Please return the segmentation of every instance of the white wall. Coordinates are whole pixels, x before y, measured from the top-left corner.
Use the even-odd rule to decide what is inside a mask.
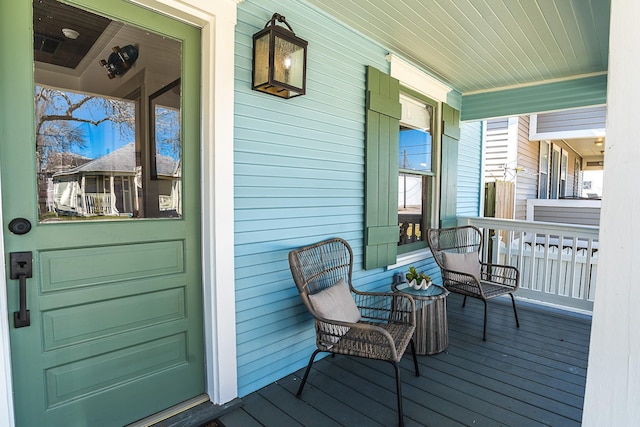
[[[611,0],[611,12],[606,141],[606,158],[604,188],[600,233],[601,257],[599,261],[598,282],[603,285],[596,291],[583,418],[583,427],[617,426],[640,426],[640,266],[637,244],[640,239],[640,223],[637,219],[640,212],[640,187],[628,184],[637,177],[637,170],[640,159],[640,129],[637,124],[640,110],[637,100],[640,95],[640,81],[637,70],[640,65],[640,31],[638,24],[640,4],[637,0]]]

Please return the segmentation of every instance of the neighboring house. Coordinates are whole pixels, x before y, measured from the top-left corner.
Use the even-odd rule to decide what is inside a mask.
[[[609,1],[569,2],[562,9],[521,1],[515,6],[446,1],[405,3],[386,1],[361,3],[319,0],[110,0],[72,0],[52,5],[67,12],[69,3],[94,13],[77,41],[51,29],[51,37],[33,33],[34,10],[50,0],[3,2],[0,11],[0,161],[3,264],[0,329],[0,425],[49,417],[56,419],[30,425],[71,425],[84,422],[123,424],[163,410],[209,400],[224,406],[304,367],[315,344],[314,326],[293,285],[286,256],[291,249],[337,235],[349,241],[355,253],[354,286],[364,290],[389,290],[393,275],[413,265],[437,276],[438,271],[423,241],[411,241],[399,247],[398,190],[402,173],[422,185],[421,227],[456,224],[458,216],[480,215],[482,119],[605,104],[609,107],[608,196],[619,204],[602,215],[607,250],[598,271],[617,291],[597,294],[585,408],[585,425],[637,425],[637,382],[640,358],[635,284],[634,247],[640,231],[625,223],[640,207],[639,196],[625,192],[636,175],[638,105],[635,101],[640,5],[636,0],[612,0],[611,47],[609,52]],[[181,219],[148,218],[39,224],[35,171],[34,84],[46,79],[82,93],[100,85],[104,96],[137,100],[140,143],[149,144],[149,99],[180,73],[183,155],[180,171],[183,203]],[[252,90],[252,36],[263,28],[274,12],[281,12],[309,46],[306,95],[286,100]],[[429,125],[415,123],[432,155],[430,168],[400,170],[397,142],[403,121],[400,92],[433,109]],[[10,253],[32,251],[33,277],[26,282],[30,327],[15,327],[13,312],[21,313],[18,280],[11,277]],[[99,62],[130,42],[142,44],[138,61],[127,74],[110,80]],[[81,43],[85,50],[74,66],[36,63],[38,56]],[[176,71],[153,62],[169,54],[180,58]],[[24,218],[34,224],[25,236],[8,224]],[[572,24],[588,15],[587,29],[562,24],[561,11]],[[505,48],[505,43],[523,37],[528,47]],[[559,34],[576,37],[554,51]],[[135,180],[130,167],[112,176]],[[539,29],[550,39],[525,39]],[[402,23],[387,19],[400,6]],[[559,28],[549,25],[543,13],[556,17]],[[509,24],[497,25],[494,7]],[[497,47],[493,55],[477,51],[487,46]],[[143,170],[145,188],[154,183]],[[98,45],[85,44],[85,31]],[[432,47],[422,45],[428,38],[437,41]],[[431,24],[429,34],[414,35]],[[608,57],[613,70],[607,82]],[[543,45],[543,54],[530,52]],[[436,65],[429,58],[445,58]]]
[[[124,216],[133,216],[141,210],[140,202],[142,189],[141,168],[136,166],[135,142],[131,142],[112,152],[79,166],[55,173],[52,177],[54,209],[60,215],[101,216],[105,215]],[[159,204],[159,210],[168,216],[181,214],[180,177],[179,162],[166,155],[157,155],[156,160],[158,187],[157,199]]]
[[[527,202],[536,199],[578,199],[583,197],[583,169],[602,169],[604,156],[599,152],[603,147],[605,118],[605,107],[591,107],[582,109],[574,109],[542,114],[491,119],[484,122],[485,182],[504,182],[513,183],[507,188],[512,192],[508,201],[513,204],[511,219],[532,219],[527,217]],[[498,191],[497,198],[506,197],[505,192]]]

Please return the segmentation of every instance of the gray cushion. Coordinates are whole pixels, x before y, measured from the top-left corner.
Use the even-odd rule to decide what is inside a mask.
[[[335,320],[355,323],[360,321],[361,317],[360,313],[353,299],[344,279],[341,279],[332,286],[321,291],[315,294],[310,294],[309,299],[312,306],[319,316],[331,320]]]
[[[446,269],[459,272],[470,274],[474,276],[479,280],[480,278],[480,264],[477,252],[461,253],[457,253],[443,252],[443,263]]]

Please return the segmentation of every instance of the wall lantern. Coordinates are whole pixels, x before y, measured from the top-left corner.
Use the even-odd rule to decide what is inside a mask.
[[[306,88],[306,70],[307,48],[308,42],[296,36],[284,17],[275,12],[272,17],[266,24],[264,29],[253,35],[253,68],[252,89],[285,98],[289,98],[305,94]],[[277,22],[284,23],[288,29],[277,25]]]

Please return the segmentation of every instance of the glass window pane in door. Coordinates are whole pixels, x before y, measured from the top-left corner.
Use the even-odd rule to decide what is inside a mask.
[[[83,219],[180,218],[182,214],[181,167],[182,146],[181,111],[181,70],[182,43],[177,40],[85,11],[55,0],[40,0],[33,3],[34,29],[35,113],[38,204],[40,222],[56,222]],[[163,98],[157,98],[157,109],[149,111],[153,95],[164,93]]]

